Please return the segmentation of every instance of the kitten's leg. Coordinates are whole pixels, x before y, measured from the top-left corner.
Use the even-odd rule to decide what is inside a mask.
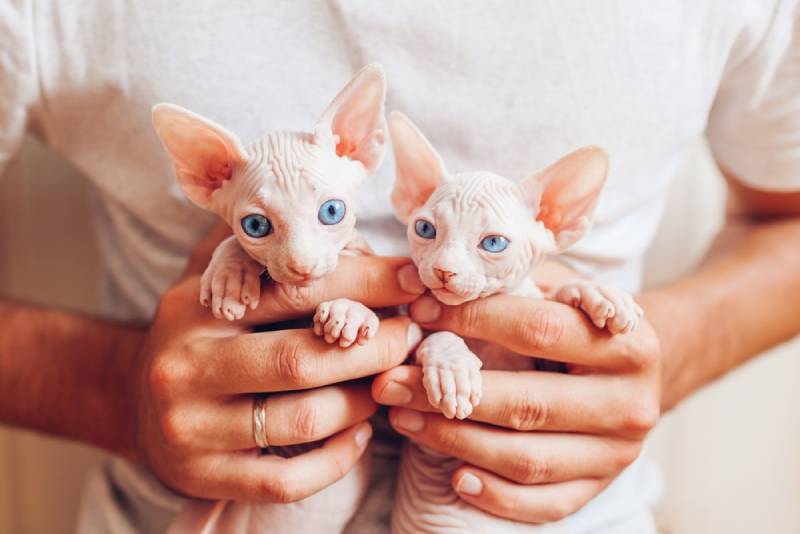
[[[569,283],[556,289],[550,297],[554,300],[583,310],[598,328],[607,328],[612,334],[627,333],[635,329],[644,313],[642,309],[634,300],[630,294],[620,289],[590,281],[579,280]]]
[[[423,384],[428,396],[428,400],[433,407],[439,408],[445,417],[463,419],[468,417],[481,400],[482,386],[480,371],[482,362],[467,346],[463,339],[450,332],[436,332],[423,340],[416,352],[416,360],[423,370]]]
[[[264,271],[264,267],[248,256],[233,235],[218,245],[201,279],[200,303],[204,306],[210,306],[215,318],[225,318],[229,320],[237,320],[243,317],[248,306],[252,309],[256,308],[260,299],[260,276]]]
[[[344,298],[321,303],[317,308],[313,321],[313,329],[316,335],[323,337],[328,344],[338,342],[341,347],[346,348],[356,342],[363,345],[376,334],[379,327],[379,320],[377,314],[361,303]]]

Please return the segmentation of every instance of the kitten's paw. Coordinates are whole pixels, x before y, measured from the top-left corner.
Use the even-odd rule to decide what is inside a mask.
[[[424,339],[417,351],[417,361],[421,364],[423,371],[423,384],[430,403],[434,408],[439,408],[445,417],[463,419],[469,416],[480,402],[482,394],[482,384],[480,370],[482,362],[466,345],[460,337],[449,332],[437,332]]]
[[[366,306],[358,302],[343,298],[321,303],[317,308],[313,321],[313,330],[316,335],[323,337],[327,343],[338,343],[343,348],[350,347],[353,343],[364,344],[376,334],[379,327],[379,320],[376,314]]]
[[[210,307],[214,316],[219,319],[224,318],[230,321],[242,319],[248,307],[254,309],[258,306],[260,298],[260,276],[264,268],[249,259],[228,258],[216,262],[214,257],[201,278],[201,284],[200,301],[203,306]]]
[[[617,288],[588,281],[575,281],[567,284],[559,288],[554,295],[554,300],[583,310],[598,328],[606,328],[613,334],[624,334],[633,331],[644,313],[642,309],[634,300],[630,294]]]

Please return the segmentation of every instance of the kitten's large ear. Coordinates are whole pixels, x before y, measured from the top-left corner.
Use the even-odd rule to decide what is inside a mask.
[[[233,134],[215,123],[176,105],[163,103],[155,105],[152,111],[153,125],[173,163],[178,183],[186,195],[200,207],[211,210],[211,194],[221,187],[223,183],[231,178],[234,168],[246,159],[246,152],[238,138]]]
[[[380,66],[371,64],[360,70],[332,101],[319,120],[315,129],[315,140],[318,144],[335,143],[336,154],[362,163],[368,175],[374,172],[380,164],[385,153],[386,141],[386,124],[385,113],[386,81],[384,72]]]
[[[606,179],[608,167],[608,157],[603,149],[591,146],[579,149],[565,156],[549,167],[519,183],[524,196],[537,210],[537,217],[553,234],[557,253],[561,252],[579,240],[590,228],[594,210]]]
[[[445,179],[447,174],[439,154],[411,121],[408,117],[398,112],[392,112],[389,117],[389,125],[396,164],[396,178],[391,198],[394,210],[398,219],[405,224],[413,211],[423,205],[434,191]]]

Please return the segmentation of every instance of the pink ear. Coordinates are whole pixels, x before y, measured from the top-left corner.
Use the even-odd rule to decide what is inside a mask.
[[[362,163],[368,175],[373,173],[379,166],[385,152],[386,140],[386,124],[384,107],[386,94],[386,85],[385,74],[379,65],[368,65],[357,73],[354,77],[334,99],[319,119],[315,132],[315,139],[320,145],[336,140],[336,152],[339,157],[346,157]]]
[[[398,112],[392,112],[389,117],[389,125],[396,164],[396,179],[391,198],[397,218],[405,224],[413,211],[423,205],[434,191],[445,179],[447,174],[440,156],[424,136],[406,116]]]
[[[608,167],[608,160],[605,151],[598,147],[584,147],[565,156],[554,164],[520,183],[524,195],[533,206],[538,206],[537,217],[553,234],[557,251],[562,251],[578,241],[590,228],[594,210],[606,179]]]
[[[204,209],[211,209],[211,195],[227,180],[231,179],[234,167],[246,159],[245,150],[236,136],[217,124],[178,106],[162,103],[153,107],[152,116],[155,129],[172,160],[180,187],[191,200]]]

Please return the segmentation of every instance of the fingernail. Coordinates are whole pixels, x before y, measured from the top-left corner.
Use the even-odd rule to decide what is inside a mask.
[[[394,418],[394,425],[400,429],[410,432],[419,432],[424,426],[424,419],[421,413],[414,410],[400,409],[402,410],[398,410]]]
[[[370,438],[372,434],[372,427],[368,424],[364,424],[356,433],[354,439],[356,443],[359,448],[363,448],[366,444]]]
[[[389,405],[405,405],[411,402],[413,395],[411,390],[405,386],[391,380],[379,395],[378,402]]]
[[[441,316],[441,306],[437,300],[432,297],[423,297],[412,303],[410,310],[410,316],[415,320],[421,323],[428,323],[436,321]]]
[[[426,288],[420,279],[419,276],[417,267],[412,263],[399,268],[397,272],[398,282],[403,291],[414,294],[421,294],[425,292]]]
[[[415,322],[411,322],[408,327],[407,338],[408,347],[409,351],[413,350],[419,343],[422,340],[423,334],[421,327]]]
[[[483,487],[482,481],[478,477],[471,473],[467,472],[462,475],[456,486],[457,493],[473,496],[477,496],[481,494]]]

